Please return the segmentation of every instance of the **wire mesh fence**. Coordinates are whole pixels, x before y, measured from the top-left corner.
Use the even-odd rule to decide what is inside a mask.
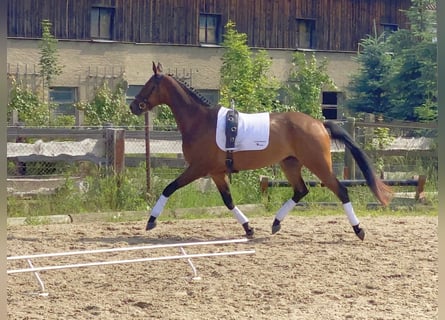
[[[121,128],[85,128],[79,127],[75,129],[45,128],[31,128],[9,127],[8,132],[7,157],[7,171],[8,177],[82,175],[82,169],[86,166],[84,162],[89,162],[100,167],[106,167],[110,165],[112,160],[114,143],[109,141],[106,130],[113,129],[120,129],[124,130],[124,145],[125,161],[124,166],[129,168],[139,166],[147,160],[146,154],[147,148],[145,132],[141,130],[126,130]],[[418,127],[398,125],[398,126],[357,123],[354,129],[354,137],[375,162],[383,162],[383,168],[387,171],[410,171],[426,162],[433,165],[437,162],[436,140],[437,136],[437,127]],[[151,166],[155,168],[164,167],[183,168],[187,165],[183,159],[181,137],[179,132],[172,130],[165,131],[158,130],[149,132],[149,149]],[[342,174],[343,157],[341,148],[333,146],[334,167],[337,174]],[[383,127],[388,131],[379,131]]]
[[[180,174],[187,165],[182,154],[182,143],[180,133],[174,130],[162,131],[155,130],[149,132],[149,151],[151,191],[145,189],[147,177],[146,131],[111,127],[63,129],[59,128],[27,128],[9,127],[8,132],[7,160],[8,166],[8,210],[14,214],[39,213],[37,207],[30,208],[29,201],[27,210],[18,207],[16,199],[26,197],[36,202],[42,201],[42,196],[54,197],[47,204],[50,211],[71,210],[80,210],[77,204],[67,209],[67,198],[76,198],[86,207],[82,210],[131,210],[147,207],[148,194],[159,195],[163,188]],[[437,184],[437,150],[434,146],[438,128],[398,128],[389,128],[388,134],[390,142],[384,149],[367,150],[374,164],[382,160],[385,178],[405,179],[417,175],[426,175]],[[271,166],[234,180],[234,183],[244,184],[247,180],[259,190],[259,175],[265,175],[274,178],[284,178],[278,166]],[[334,170],[337,177],[343,177],[345,164],[343,150],[337,146],[333,153]],[[353,134],[361,146],[365,147],[374,131],[358,123]],[[115,178],[116,153],[122,152],[125,171],[125,178]],[[124,150],[117,150],[119,134],[123,130]],[[309,172],[304,172],[305,179],[311,180],[317,179]],[[208,181],[197,189],[207,189]],[[361,179],[358,169],[356,179]],[[119,191],[117,185],[121,186]]]

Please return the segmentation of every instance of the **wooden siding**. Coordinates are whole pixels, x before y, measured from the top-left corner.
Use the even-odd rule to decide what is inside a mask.
[[[356,51],[358,42],[367,35],[374,33],[373,29],[374,23],[381,33],[381,23],[390,23],[397,24],[402,28],[406,27],[407,19],[400,9],[408,9],[412,0],[150,0],[8,0],[8,37],[41,38],[40,22],[44,19],[49,19],[53,24],[53,32],[57,39],[90,40],[90,15],[91,7],[98,6],[112,7],[115,11],[113,34],[113,41],[136,43],[164,43],[186,45],[199,45],[199,13],[220,14],[224,26],[229,19],[235,22],[238,31],[248,34],[248,45],[252,47],[269,48],[296,48],[296,19],[315,19],[315,50]]]

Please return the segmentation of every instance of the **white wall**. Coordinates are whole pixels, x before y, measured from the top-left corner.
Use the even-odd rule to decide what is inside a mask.
[[[123,75],[130,85],[143,85],[152,74],[152,61],[161,62],[165,72],[179,73],[179,76],[192,72],[192,80],[190,84],[197,89],[219,89],[219,72],[221,65],[221,57],[224,49],[220,47],[205,47],[173,45],[141,44],[108,42],[74,41],[59,40],[58,45],[59,62],[63,67],[63,73],[57,77],[53,84],[55,86],[62,86],[79,87],[79,100],[86,100],[97,81],[105,77],[118,79]],[[38,47],[40,40],[22,39],[7,39],[7,60],[9,71],[14,74],[18,68],[19,74],[28,73],[38,72],[39,66],[40,51]],[[328,58],[328,73],[335,82],[339,91],[343,91],[349,80],[349,76],[357,70],[357,64],[352,60],[356,53],[322,52],[316,52],[317,59]],[[270,73],[281,81],[287,78],[294,50],[272,49],[267,51],[273,61]],[[34,75],[34,79],[38,78]]]

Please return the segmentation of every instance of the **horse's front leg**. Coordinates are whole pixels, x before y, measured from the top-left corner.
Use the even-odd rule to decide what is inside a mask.
[[[211,176],[221,195],[224,203],[229,210],[231,210],[237,220],[243,227],[246,234],[247,238],[253,237],[254,233],[254,229],[249,226],[249,222],[248,218],[244,215],[240,209],[234,205],[232,197],[230,191],[227,174],[221,174],[219,175],[213,175]]]
[[[188,167],[182,174],[168,185],[163,191],[161,195],[152,209],[151,213],[146,226],[146,230],[150,230],[156,228],[156,221],[157,217],[161,214],[170,196],[177,190],[185,186],[204,175],[200,170],[198,171],[192,167]]]

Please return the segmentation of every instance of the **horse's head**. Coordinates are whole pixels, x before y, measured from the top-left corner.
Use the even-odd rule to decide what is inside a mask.
[[[136,96],[134,100],[130,105],[130,108],[133,114],[140,115],[145,112],[152,110],[156,106],[163,103],[158,99],[160,98],[159,85],[161,81],[164,76],[162,72],[162,66],[159,62],[157,65],[153,61],[153,76],[149,79],[141,90]]]

